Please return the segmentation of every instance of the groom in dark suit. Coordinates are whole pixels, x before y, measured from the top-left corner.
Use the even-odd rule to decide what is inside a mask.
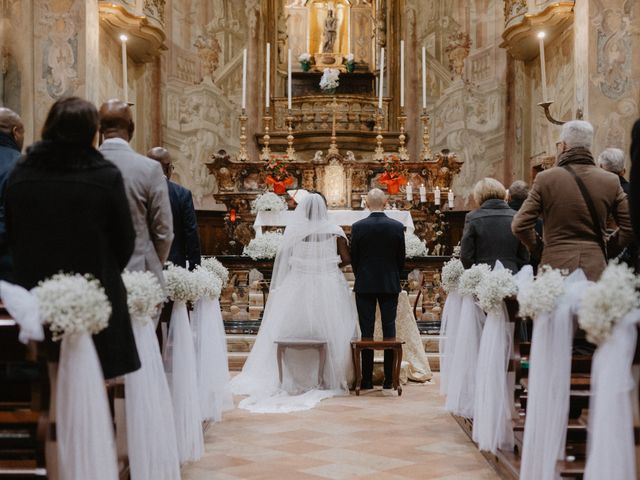
[[[372,212],[370,216],[353,224],[351,246],[352,265],[355,276],[354,289],[362,338],[373,338],[375,321],[376,305],[380,306],[383,335],[384,339],[396,337],[396,313],[400,288],[400,274],[404,264],[405,254],[404,228],[401,223],[388,217],[383,211],[387,200],[386,195],[379,189],[372,189],[367,196],[367,206]],[[362,350],[362,389],[372,389],[373,358],[374,354],[372,350]],[[392,377],[394,357],[393,351],[384,351],[384,389],[392,389]]]

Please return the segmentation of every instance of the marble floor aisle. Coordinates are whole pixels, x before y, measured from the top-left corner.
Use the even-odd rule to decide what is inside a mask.
[[[405,387],[402,397],[384,397],[379,389],[359,397],[353,396],[325,400],[314,410],[288,414],[252,414],[243,410],[236,410],[226,415],[223,422],[209,427],[206,433],[206,455],[200,462],[185,466],[182,473],[183,480],[285,479],[297,480],[310,479],[401,479],[478,480],[499,478],[449,414],[444,411],[442,398],[438,394],[437,375],[432,384],[424,385],[411,384]]]

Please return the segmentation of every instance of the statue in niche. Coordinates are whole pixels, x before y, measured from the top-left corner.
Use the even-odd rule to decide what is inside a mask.
[[[337,36],[337,18],[334,14],[334,10],[330,9],[324,23],[324,38],[323,45],[322,49],[323,53],[333,53],[336,40]]]

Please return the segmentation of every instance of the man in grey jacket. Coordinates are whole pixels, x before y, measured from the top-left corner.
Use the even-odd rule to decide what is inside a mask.
[[[118,100],[109,100],[100,107],[100,131],[105,139],[99,150],[106,159],[114,163],[122,173],[136,235],[135,250],[126,268],[135,271],[152,271],[158,278],[161,284],[165,286],[162,269],[168,257],[173,238],[173,220],[166,181],[159,163],[135,152],[129,144],[134,132],[134,124],[130,108],[125,102]]]

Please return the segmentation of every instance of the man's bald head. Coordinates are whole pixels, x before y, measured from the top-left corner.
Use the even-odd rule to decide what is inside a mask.
[[[162,147],[154,147],[148,151],[147,156],[148,157],[157,161],[161,164],[164,173],[168,180],[170,179],[173,170],[172,159],[169,151]]]
[[[8,108],[0,107],[0,133],[10,136],[15,142],[19,150],[22,151],[24,140],[24,128],[22,120],[18,114]]]
[[[366,200],[367,206],[371,211],[383,211],[387,202],[387,197],[383,191],[377,188],[374,188],[368,192]]]
[[[131,141],[134,130],[134,124],[131,110],[129,106],[126,102],[116,99],[111,99],[101,105],[100,112],[100,131],[105,139],[114,138],[121,138],[127,141]]]

